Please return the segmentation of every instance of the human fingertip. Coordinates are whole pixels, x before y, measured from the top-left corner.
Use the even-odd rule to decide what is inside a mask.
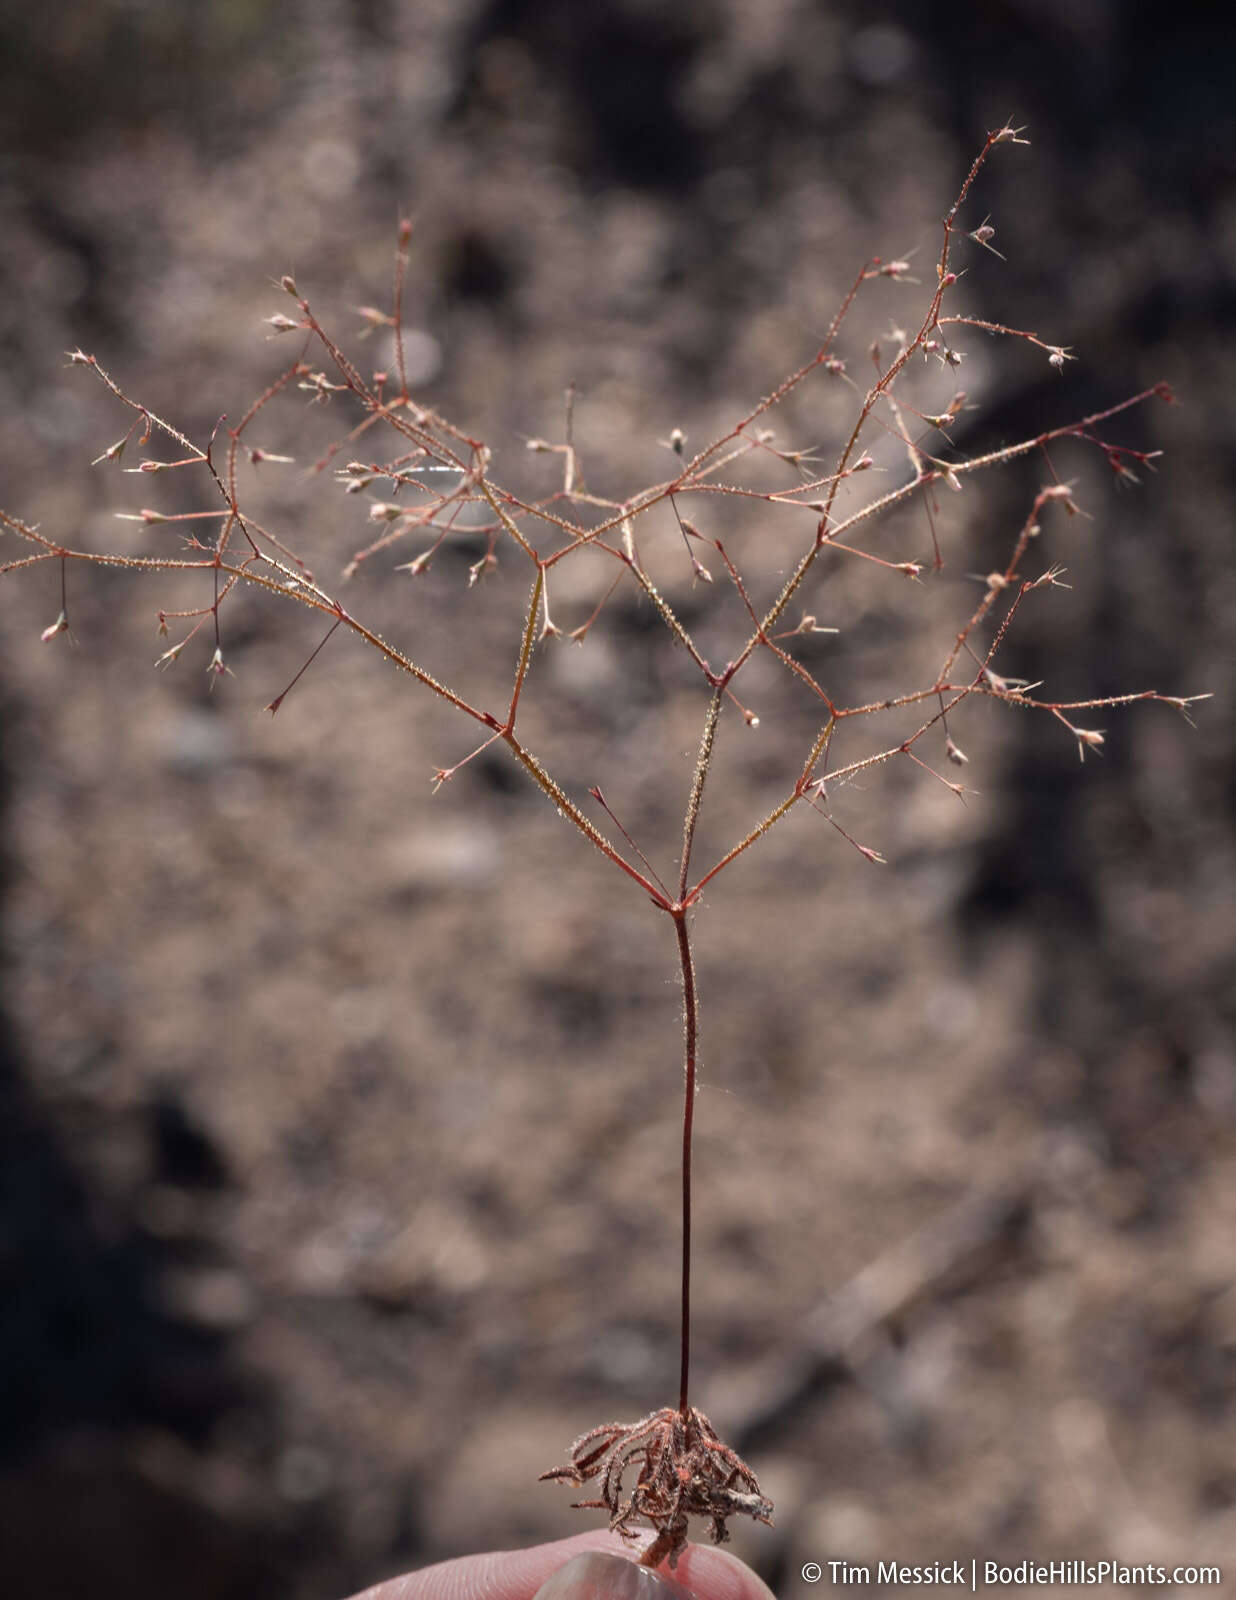
[[[695,1600],[694,1593],[675,1580],[621,1556],[599,1551],[589,1551],[574,1557],[550,1576],[536,1592],[532,1600]]]
[[[690,1544],[681,1555],[678,1568],[680,1579],[693,1594],[712,1600],[777,1600],[772,1591],[754,1571],[730,1551],[717,1549],[710,1546]]]

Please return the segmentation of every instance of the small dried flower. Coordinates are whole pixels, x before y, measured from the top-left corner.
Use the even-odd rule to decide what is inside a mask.
[[[365,322],[366,326],[362,332],[361,337],[366,337],[376,329],[394,325],[394,318],[389,314],[373,306],[366,305],[355,307],[356,314]]]
[[[109,446],[106,450],[92,461],[91,466],[106,461],[120,460],[130,438],[127,433],[123,438]]]
[[[475,563],[470,565],[468,587],[472,588],[491,572],[496,570],[498,566],[498,559],[491,549]]]
[[[971,240],[1002,260],[1006,259],[1000,251],[994,247],[991,242],[996,231],[989,218],[985,218],[983,222],[968,235]]]

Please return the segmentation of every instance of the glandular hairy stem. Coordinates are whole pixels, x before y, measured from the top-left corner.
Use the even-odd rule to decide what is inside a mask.
[[[698,1049],[698,996],[688,928],[686,910],[679,910],[674,916],[681,968],[684,1002],[684,1098],[681,1169],[682,1207],[680,1411],[685,1418],[689,1409],[691,1247],[692,1208],[692,1144]]]

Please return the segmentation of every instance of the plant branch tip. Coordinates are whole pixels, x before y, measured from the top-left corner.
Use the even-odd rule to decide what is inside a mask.
[[[990,216],[986,216],[980,225],[969,233],[968,237],[975,243],[986,249],[1001,260],[1007,259],[991,242],[995,235],[996,230],[990,221]]]
[[[231,668],[226,665],[221,647],[216,647],[207,670],[211,677],[213,686],[213,681],[224,675],[234,676]]]
[[[42,630],[40,636],[41,642],[48,643],[61,634],[67,634],[71,642],[75,642],[71,632],[67,613],[62,609],[54,622]]]

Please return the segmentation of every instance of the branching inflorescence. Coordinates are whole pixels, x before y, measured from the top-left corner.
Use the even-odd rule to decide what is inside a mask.
[[[914,357],[936,365],[949,386],[963,358],[950,341],[964,329],[1024,342],[1061,370],[1072,354],[1036,335],[950,310],[959,277],[952,256],[964,238],[996,256],[989,218],[966,234],[957,219],[979,173],[996,145],[1027,142],[1007,124],[989,135],[946,218],[932,287],[916,333],[895,332],[889,359],[874,349],[875,379],[863,394],[836,351],[844,323],[868,283],[909,279],[907,262],[871,260],[856,275],[816,352],[724,433],[693,454],[676,428],[666,441],[675,462],[671,476],[619,501],[588,491],[574,442],[570,400],[564,442],[529,441],[529,449],[561,461],[561,487],[536,499],[513,493],[493,476],[489,448],[411,395],[404,359],[401,312],[412,227],[400,225],[392,313],[362,308],[366,325],[390,329],[396,370],[365,376],[335,342],[289,276],[280,282],[297,309],[268,319],[276,333],[302,338],[302,351],[230,428],[220,425],[203,448],[125,393],[90,354],[71,352],[132,415],[128,430],[95,463],[119,463],[127,447],[162,433],[179,452],[173,460],[144,459],[138,471],[196,473],[211,502],[192,512],[138,511],[130,519],[148,526],[177,525],[188,547],[178,556],[73,549],[6,512],[0,523],[35,548],[0,571],[59,564],[60,611],[43,640],[68,631],[67,567],[76,561],[150,574],[199,574],[208,596],[196,610],[157,613],[162,636],[177,622],[187,629],[158,659],[168,666],[206,629],[213,678],[228,672],[221,623],[226,602],[244,586],[320,614],[328,629],[294,678],[267,706],[275,713],[338,629],[347,630],[478,728],[471,752],[432,773],[435,790],[491,746],[501,745],[594,849],[628,878],[673,925],[683,988],[685,1087],[682,1133],[681,1367],[678,1404],[631,1424],[594,1428],[573,1445],[568,1465],[544,1475],[578,1484],[599,1479],[599,1506],[624,1536],[647,1524],[656,1532],[643,1560],[674,1562],[686,1541],[689,1516],[703,1516],[718,1541],[733,1513],[772,1518],[754,1476],[690,1402],[691,1153],[700,1024],[689,920],[707,886],[800,804],[815,809],[869,861],[883,860],[833,816],[829,797],[858,774],[895,759],[914,763],[961,797],[965,787],[933,765],[933,747],[954,770],[967,764],[948,720],[974,696],[1044,713],[1064,725],[1082,757],[1103,745],[1103,732],[1075,719],[1095,710],[1155,699],[1187,713],[1191,700],[1148,690],[1098,699],[1054,702],[995,668],[1010,627],[1029,596],[1060,583],[1060,568],[1025,571],[1045,511],[1077,509],[1071,488],[1057,479],[1046,451],[1054,440],[1073,439],[1098,448],[1119,478],[1131,478],[1156,455],[1113,443],[1100,432],[1125,410],[1171,392],[1162,384],[1079,420],[969,459],[952,445],[949,430],[966,405],[960,390],[935,409],[910,403],[903,381]],[[415,537],[428,542],[395,570],[422,577],[441,546],[464,533],[485,547],[469,571],[469,588],[496,571],[500,550],[526,565],[532,581],[514,633],[515,665],[505,704],[477,706],[364,622],[317,578],[290,544],[258,520],[239,490],[240,465],[287,461],[249,442],[268,406],[298,391],[319,402],[346,395],[360,417],[315,465],[351,495],[366,495],[374,535],[343,567],[344,582]],[[550,638],[585,643],[613,595],[625,585],[651,606],[703,685],[706,706],[676,868],[660,873],[595,785],[588,792],[603,820],[595,821],[524,742],[518,717],[534,654]],[[858,559],[914,581],[943,565],[936,525],[936,490],[961,491],[967,477],[1035,452],[1045,457],[1050,481],[1035,497],[1003,566],[984,578],[981,596],[942,643],[934,676],[882,700],[843,705],[795,649],[802,637],[826,631],[809,611],[790,627],[785,617],[825,555]],[[760,720],[737,696],[738,679],[756,656],[769,656],[814,711],[813,728],[785,793],[758,822],[700,871],[692,858],[720,720],[736,714],[750,727]],[[804,516],[809,527],[775,597],[761,605],[753,597],[771,575],[699,529],[695,508],[721,496],[745,506],[753,518]],[[642,530],[668,527],[675,561],[685,553],[693,579],[731,590],[739,626],[725,660],[710,658],[641,551]],[[772,413],[814,377],[851,384],[857,397],[853,426],[827,471],[818,471],[818,450],[786,447],[766,425]],[[554,620],[550,597],[561,565],[589,550],[610,566],[586,618],[565,633]],[[931,538],[931,562],[892,559],[873,548],[870,533],[882,515],[919,497]],[[908,466],[897,485],[852,504],[875,462],[863,443],[881,427],[903,445]],[[913,727],[831,766],[837,730],[901,712],[916,717]]]

